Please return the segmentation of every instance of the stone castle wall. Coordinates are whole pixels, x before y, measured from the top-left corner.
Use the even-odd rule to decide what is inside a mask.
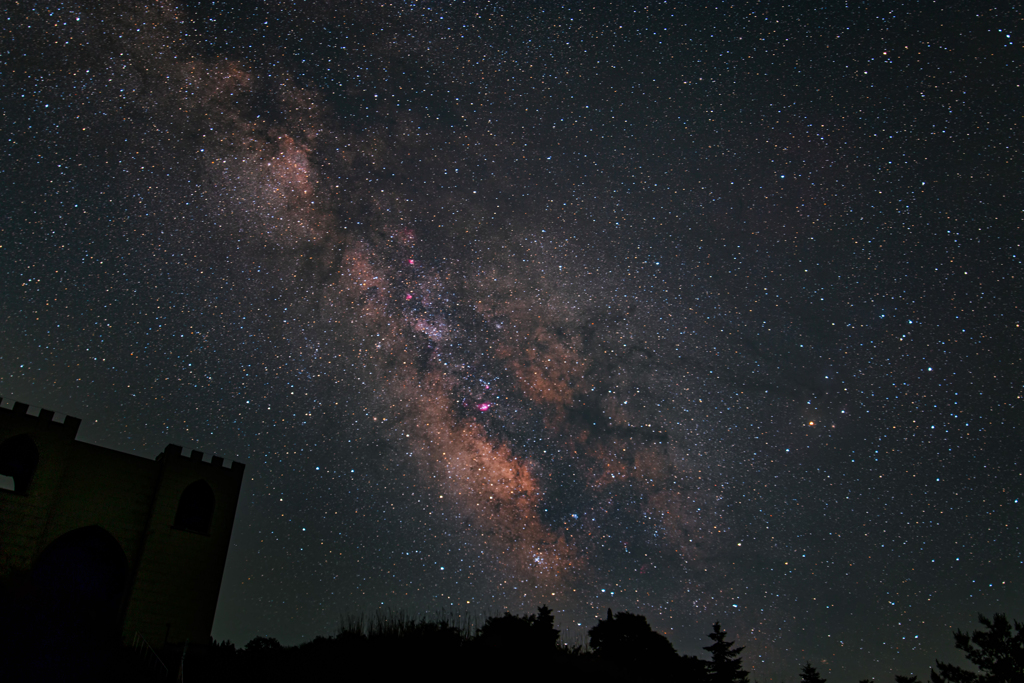
[[[42,410],[32,416],[26,404],[16,403],[13,409],[0,408],[0,475],[5,475],[0,488],[0,578],[28,586],[61,573],[40,566],[40,562],[86,563],[73,571],[83,575],[97,572],[115,576],[117,625],[129,643],[137,631],[154,647],[167,643],[206,642],[212,626],[245,465],[236,461],[226,468],[222,457],[206,460],[198,450],[183,456],[181,447],[168,445],[155,461],[76,440],[80,420],[69,416],[59,423],[52,411]],[[125,558],[114,562],[125,569],[102,569],[94,558],[99,537],[112,549],[111,536]]]

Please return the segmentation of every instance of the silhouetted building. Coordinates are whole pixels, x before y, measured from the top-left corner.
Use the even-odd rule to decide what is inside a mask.
[[[207,463],[199,450],[183,457],[181,446],[168,445],[155,461],[75,440],[81,420],[69,416],[57,423],[51,410],[40,410],[37,416],[29,415],[27,404],[15,403],[13,409],[0,408],[0,547],[0,577],[5,587],[5,600],[15,604],[30,627],[58,634],[66,632],[103,634],[131,641],[137,631],[155,648],[168,643],[205,642],[210,635],[245,465],[235,461],[227,468],[222,457],[212,457]]]

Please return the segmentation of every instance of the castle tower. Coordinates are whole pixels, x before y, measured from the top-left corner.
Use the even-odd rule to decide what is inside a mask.
[[[205,458],[198,450],[185,457],[180,446],[168,445],[155,461],[76,440],[80,420],[69,416],[57,423],[54,411],[40,410],[33,416],[25,403],[15,403],[13,409],[0,408],[0,580],[23,609],[75,622],[75,628],[120,634],[129,643],[137,631],[155,648],[168,643],[205,642],[210,636],[245,465],[236,461],[226,468],[222,457]]]

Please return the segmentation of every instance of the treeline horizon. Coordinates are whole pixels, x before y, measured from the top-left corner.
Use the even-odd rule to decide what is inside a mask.
[[[550,608],[541,604],[535,614],[490,616],[480,623],[466,616],[439,613],[433,618],[412,618],[401,612],[379,611],[375,615],[344,618],[334,636],[319,636],[298,645],[284,646],[271,636],[255,636],[242,649],[227,641],[164,650],[175,659],[167,675],[193,681],[278,681],[285,677],[302,681],[337,680],[339,667],[353,673],[374,670],[385,676],[422,676],[427,669],[442,666],[445,672],[479,674],[481,667],[508,666],[498,676],[586,676],[601,679],[638,676],[696,683],[756,683],[743,664],[743,646],[738,646],[718,621],[712,625],[705,657],[678,654],[666,636],[653,630],[643,615],[608,610],[605,618],[587,630],[586,642],[564,643]],[[937,660],[926,680],[913,675],[895,675],[893,683],[1021,683],[1024,679],[1024,625],[997,613],[991,619],[978,614],[984,629],[971,633],[952,632],[955,647],[975,666],[968,669]],[[799,683],[826,683],[827,679],[808,661],[793,676]],[[874,677],[858,683],[879,683],[886,679]]]
[[[185,681],[201,683],[293,681],[300,682],[336,681],[348,675],[372,674],[391,678],[420,677],[432,670],[468,675],[494,670],[499,678],[541,677],[547,679],[563,677],[664,679],[692,683],[756,683],[743,665],[743,648],[716,621],[712,626],[704,656],[680,655],[665,636],[652,629],[644,615],[609,610],[588,630],[585,642],[565,643],[550,608],[541,604],[535,614],[489,616],[482,620],[452,613],[416,619],[401,612],[381,610],[370,616],[342,618],[336,633],[287,647],[271,636],[255,636],[242,648],[228,641],[163,645],[156,650],[137,635],[130,646],[121,642],[120,630],[88,628],[86,622],[21,623],[0,618],[0,656],[8,681],[26,680]],[[1024,625],[997,613],[991,619],[979,614],[982,631],[952,633],[955,645],[973,666],[967,669],[937,660],[927,680],[896,674],[894,683],[1024,683]],[[808,661],[792,679],[804,683],[826,683],[827,679]],[[858,683],[880,683],[886,678],[874,677]]]

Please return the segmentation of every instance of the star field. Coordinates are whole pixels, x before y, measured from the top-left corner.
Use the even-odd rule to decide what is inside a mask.
[[[936,658],[953,659],[951,629],[972,629],[978,612],[1023,618],[1020,442],[1022,278],[1022,22],[1019,10],[966,3],[825,5],[752,2],[731,5],[631,4],[614,9],[544,3],[203,2],[13,3],[4,11],[0,121],[0,395],[83,417],[81,438],[153,458],[170,441],[249,463],[213,634],[242,644],[259,633],[291,643],[336,630],[340,617],[382,608],[481,615],[552,605],[562,633],[579,639],[607,608],[643,613],[682,653],[699,654],[711,622],[722,621],[757,680],[793,679],[806,660],[834,682],[926,673]]]

